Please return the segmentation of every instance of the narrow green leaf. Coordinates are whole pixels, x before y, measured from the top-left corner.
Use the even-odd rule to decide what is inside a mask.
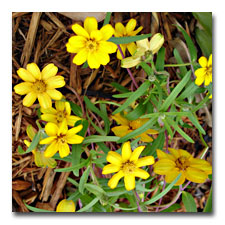
[[[141,66],[148,76],[149,75],[154,74],[154,71],[153,70],[146,62],[142,61],[139,65]]]
[[[92,200],[92,201],[82,208],[80,210],[76,211],[77,213],[81,212],[85,212],[91,208],[93,206],[99,201],[99,198],[97,197]]]
[[[212,186],[210,190],[209,196],[204,209],[203,212],[212,212]]]
[[[102,142],[98,142],[97,144],[102,151],[106,154],[111,150]]]
[[[83,115],[81,107],[74,103],[70,101],[68,101],[70,104],[72,112],[76,115],[80,117],[84,116]]]
[[[46,213],[52,212],[56,212],[54,211],[46,210],[37,208],[29,205],[25,203],[27,202],[23,201],[25,205],[30,211],[35,212],[48,212]]]
[[[165,119],[163,121],[164,125],[166,128],[166,129],[168,132],[172,140],[174,134],[173,133],[173,132],[170,126],[167,121],[167,117],[165,117]]]
[[[181,175],[181,173],[180,173],[173,182],[172,182],[160,193],[149,200],[144,202],[143,204],[145,205],[149,205],[155,202],[161,198],[169,192],[177,181],[178,181]]]
[[[78,187],[80,193],[83,194],[84,194],[84,187],[87,182],[90,171],[90,167],[89,165],[82,175],[80,179],[79,185],[79,189]]]
[[[108,12],[107,11],[106,16],[104,20],[103,26],[107,25],[108,24],[109,24],[111,16],[112,13],[110,12]]]
[[[112,37],[107,41],[115,43],[116,44],[126,44],[137,41],[142,40],[148,38],[152,36],[152,34],[148,33],[150,34],[138,35],[134,36],[120,37]]]
[[[127,88],[123,86],[118,83],[114,82],[112,82],[111,85],[115,88],[116,88],[117,91],[124,93],[129,92],[129,88],[128,90]]]
[[[129,120],[135,120],[139,118],[140,118],[141,115],[145,114],[146,109],[146,105],[143,105],[143,101],[141,101],[135,109],[130,112],[126,115],[125,114],[125,118],[127,118]]]
[[[114,136],[105,136],[95,135],[91,135],[87,137],[86,137],[83,142],[83,144],[97,143],[100,142],[116,142],[121,138]]]
[[[166,99],[160,108],[160,111],[164,111],[165,112],[173,102],[184,87],[190,79],[191,73],[191,71],[189,71],[179,83],[173,90],[170,94]]]
[[[145,81],[136,91],[132,93],[122,106],[116,109],[112,114],[114,115],[122,111],[128,107],[132,103],[137,99],[144,94],[149,87],[150,86],[150,82],[149,81]]]
[[[25,152],[21,146],[19,145],[17,149],[19,154],[24,154]]]
[[[79,183],[73,179],[69,177],[66,179],[76,187],[80,186],[79,185]]]
[[[160,212],[175,212],[173,211],[177,210],[181,208],[181,205],[177,203],[176,203],[172,205],[166,209],[165,209]]]
[[[82,149],[82,144],[73,144],[72,147],[72,155],[71,157],[72,167],[78,165],[80,162],[81,158],[81,154],[83,150]],[[73,170],[73,174],[76,176],[79,176],[79,169],[81,168],[78,168]]]
[[[182,191],[182,201],[184,204],[186,211],[187,212],[197,212],[196,204],[194,199],[192,195],[189,193],[185,191]]]
[[[182,100],[194,94],[199,87],[193,82],[191,82],[190,85],[188,85],[178,98],[175,100]]]
[[[157,55],[156,64],[156,70],[158,71],[162,71],[164,70],[165,58],[165,49],[163,46],[159,51]]]
[[[175,48],[173,52],[174,53],[174,57],[175,57],[178,64],[183,64],[184,63],[177,49]],[[181,66],[179,67],[180,71],[180,77],[183,78],[187,72],[187,68],[185,66]]]
[[[102,198],[103,195],[106,195],[106,193],[101,187],[94,184],[86,183],[84,186],[87,190],[95,195],[99,198]]]
[[[188,115],[188,117],[192,123],[198,130],[199,132],[205,135],[207,133],[205,131],[199,123],[197,118],[191,113]]]
[[[30,152],[34,149],[36,148],[39,143],[41,135],[41,131],[38,131],[35,135],[32,141],[30,146],[28,148],[23,154],[26,154]]]

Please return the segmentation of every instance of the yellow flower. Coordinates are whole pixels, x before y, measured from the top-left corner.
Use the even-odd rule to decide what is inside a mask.
[[[41,107],[45,108],[49,108],[52,104],[51,99],[58,100],[62,99],[62,93],[55,89],[58,88],[63,87],[65,84],[64,78],[61,76],[56,75],[58,70],[58,68],[53,64],[52,63],[45,66],[41,72],[40,71],[38,67],[35,63],[29,63],[31,64],[27,64],[26,69],[22,68],[20,68],[17,72],[20,78],[25,81],[19,84],[17,84],[14,88],[15,92],[20,95],[26,95],[23,100],[23,105],[29,107],[35,102],[37,97]]]
[[[41,108],[41,112],[44,113],[41,115],[41,119],[45,121],[54,123],[58,125],[60,125],[65,117],[66,120],[69,127],[70,126],[74,126],[75,122],[79,120],[81,120],[81,118],[73,115],[71,115],[71,108],[69,102],[61,101],[56,101],[55,104],[55,108],[51,107],[52,108],[45,109]]]
[[[70,151],[69,145],[67,144],[78,144],[82,143],[84,138],[81,136],[75,134],[82,130],[83,126],[79,125],[68,130],[66,119],[64,119],[61,124],[62,125],[58,126],[55,124],[51,122],[47,123],[45,127],[45,131],[46,133],[49,137],[46,138],[40,141],[40,144],[49,144],[44,153],[45,158],[46,157],[51,157],[55,155],[58,151],[61,158],[63,158],[69,155]]]
[[[60,201],[57,206],[56,211],[57,212],[75,212],[75,205],[73,201],[71,200],[64,199]]]
[[[73,53],[77,53],[73,59],[73,64],[82,65],[86,60],[90,68],[98,68],[102,65],[106,65],[110,60],[109,54],[116,52],[117,45],[111,42],[106,41],[111,38],[114,33],[114,28],[109,24],[105,25],[98,31],[98,23],[95,17],[87,17],[84,22],[84,28],[78,24],[73,24],[72,29],[77,36],[72,36],[66,45],[68,52]]]
[[[181,172],[181,176],[179,180],[177,181],[175,185],[180,185],[184,183],[186,179],[192,182],[199,183],[204,183],[206,179],[207,179],[209,174],[212,174],[212,167],[209,162],[206,161],[202,159],[199,159],[193,158],[191,154],[184,150],[180,149],[177,150],[172,148],[168,148],[171,154],[168,154],[160,150],[157,150],[157,156],[159,160],[153,165],[154,171],[156,174],[165,175],[165,180],[167,183],[171,183]]]
[[[143,125],[149,120],[147,119],[137,119],[132,121],[128,120],[119,113],[118,113],[111,117],[119,124],[122,124],[119,126],[113,127],[112,130],[115,135],[119,137],[122,137],[133,131],[137,129]],[[134,138],[142,137],[141,138],[140,140],[144,142],[151,142],[154,140],[147,134],[158,134],[158,131],[152,129],[148,129],[148,130]],[[127,114],[125,111],[124,114]]]
[[[130,19],[128,23],[127,23],[125,27],[124,26],[121,22],[116,23],[115,28],[115,37],[121,37],[134,36],[140,32],[143,28],[141,25],[137,30],[134,30],[136,26],[136,22],[137,23],[135,19]],[[125,52],[127,48],[131,55],[133,55],[137,48],[135,43],[133,42],[126,44],[120,44],[120,46],[124,56],[125,56]],[[119,50],[117,50],[117,57],[118,59],[122,59],[122,56]]]
[[[139,177],[143,179],[147,179],[150,176],[149,173],[144,170],[139,167],[141,167],[154,164],[154,157],[152,156],[148,156],[140,158],[139,157],[142,151],[144,150],[145,146],[141,146],[137,147],[132,153],[130,142],[125,142],[122,147],[122,155],[119,154],[113,151],[109,151],[107,157],[106,156],[107,161],[111,164],[106,165],[103,169],[102,174],[107,174],[114,173],[116,172],[108,182],[108,186],[112,189],[114,189],[117,185],[119,181],[123,176],[124,178],[125,188],[129,191],[134,189],[135,187],[135,177]]]
[[[138,64],[149,56],[151,56],[157,53],[162,46],[164,42],[164,37],[162,34],[158,33],[156,33],[148,42],[148,40],[147,38],[136,42],[137,44],[137,49],[135,53],[130,57],[128,57],[122,60],[121,63],[121,67],[126,68],[130,68],[135,66],[138,65]]]
[[[55,168],[55,167],[57,164],[55,160],[56,159],[51,158],[47,158],[44,156],[44,152],[45,146],[41,145],[38,144],[36,148],[32,150],[32,152],[34,156],[34,161],[37,167],[41,167],[45,168],[46,167]],[[26,130],[27,134],[31,141],[34,137],[36,133],[34,129],[31,125],[28,125]],[[24,140],[24,142],[28,148],[31,144],[31,142],[26,140]]]
[[[196,77],[195,84],[199,86],[204,82],[205,86],[208,86],[212,81],[212,53],[209,57],[209,60],[207,60],[207,58],[203,56],[199,58],[199,63],[202,68],[197,69],[195,72]]]

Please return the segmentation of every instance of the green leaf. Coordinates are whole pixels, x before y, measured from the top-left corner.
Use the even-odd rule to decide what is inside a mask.
[[[192,123],[198,130],[199,132],[205,135],[206,133],[204,129],[203,129],[199,123],[197,118],[191,113],[189,113],[188,117],[189,119]]]
[[[124,93],[129,92],[129,88],[128,90],[127,88],[123,86],[118,83],[114,82],[112,82],[111,85],[115,88],[116,88],[117,91]]]
[[[46,210],[37,208],[29,205],[24,202],[26,201],[23,201],[25,205],[30,211],[35,212],[48,212],[46,213],[52,212],[56,212],[54,211]]]
[[[149,205],[155,202],[161,198],[169,192],[177,181],[178,181],[181,175],[181,173],[180,173],[173,182],[170,183],[162,192],[155,196],[154,196],[149,200],[144,202],[143,204],[145,205]]]
[[[191,82],[185,89],[182,93],[176,100],[182,100],[194,94],[199,87],[193,82]]]
[[[70,104],[72,112],[76,115],[80,117],[84,116],[83,115],[81,107],[74,103],[70,101],[68,101]]]
[[[188,47],[190,54],[192,63],[193,62],[197,60],[197,51],[193,42],[191,38],[190,37],[183,28],[177,25],[176,26],[178,29],[179,30],[181,31],[184,37]]]
[[[159,51],[157,55],[156,63],[155,67],[156,65],[156,70],[158,71],[162,71],[164,70],[165,58],[165,49],[163,46]]]
[[[82,148],[82,144],[73,144],[72,147],[72,155],[71,157],[72,167],[78,165],[80,163],[81,157],[81,153],[83,152]],[[79,176],[79,169],[81,168],[78,168],[73,170],[73,174],[76,176]]]
[[[182,201],[185,207],[187,213],[188,212],[197,212],[196,204],[194,199],[192,195],[189,193],[185,191],[182,191]]]
[[[87,190],[97,196],[98,198],[102,198],[102,196],[106,195],[106,193],[101,187],[94,184],[86,183],[84,186]]]
[[[116,142],[121,138],[114,136],[105,136],[95,135],[91,135],[87,137],[86,137],[83,142],[83,144],[97,143],[100,142]]]
[[[181,205],[177,203],[176,203],[172,205],[166,209],[165,209],[160,212],[175,212],[173,211],[177,210],[181,208]]]
[[[81,209],[77,211],[75,211],[79,213],[80,212],[85,212],[91,208],[93,206],[99,201],[99,198],[97,197],[92,200],[92,201],[82,208]]]
[[[212,186],[210,190],[209,196],[204,209],[203,212],[212,212]]]
[[[83,69],[88,68],[88,65],[89,67],[87,60],[82,66],[81,68]]]
[[[148,33],[150,34],[138,35],[134,36],[120,37],[112,37],[107,41],[115,43],[116,44],[126,44],[137,41],[142,40],[148,38],[152,36],[152,34]]]
[[[29,153],[30,152],[36,148],[39,143],[41,135],[41,131],[39,130],[35,135],[32,141],[30,146],[28,148],[23,154]]]
[[[136,91],[132,93],[122,106],[116,109],[112,114],[114,115],[122,111],[128,107],[132,103],[137,99],[144,94],[149,87],[150,86],[150,82],[149,81],[145,81]]]
[[[139,65],[143,68],[147,75],[155,74],[154,73],[153,69],[146,63],[146,62],[142,61]]]
[[[140,116],[144,114],[146,110],[146,105],[143,105],[143,101],[141,101],[135,109],[130,112],[126,115],[125,114],[125,118],[127,118],[129,120],[135,120],[139,118],[140,118]]]
[[[163,103],[160,108],[160,111],[167,111],[167,110],[169,107],[173,102],[184,87],[190,79],[191,73],[191,71],[189,71],[179,83],[173,90]]]
[[[184,63],[177,49],[174,49],[173,54],[174,52],[174,57],[175,57],[178,64],[183,64]],[[185,66],[181,66],[179,67],[180,71],[180,77],[183,78],[187,72],[187,68]]]
[[[73,179],[69,177],[66,179],[76,187],[80,186],[79,185],[79,183]]]
[[[79,189],[78,187],[80,193],[83,194],[84,194],[84,187],[87,182],[90,171],[90,165],[89,165],[82,175],[80,179],[79,185]]]
[[[109,24],[111,16],[112,13],[110,12],[108,12],[107,11],[106,16],[104,20],[103,26],[107,25],[108,24]]]
[[[19,154],[24,154],[25,152],[21,146],[19,145],[17,149]]]

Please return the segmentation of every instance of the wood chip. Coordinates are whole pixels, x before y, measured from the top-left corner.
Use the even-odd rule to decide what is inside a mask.
[[[16,181],[12,181],[12,189],[18,191],[25,190],[32,185],[31,184],[31,183],[26,181],[18,180],[14,180]]]

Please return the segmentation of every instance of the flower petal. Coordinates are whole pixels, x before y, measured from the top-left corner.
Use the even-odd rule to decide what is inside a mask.
[[[131,32],[130,31],[130,36],[134,36],[140,32],[143,28],[141,25],[138,29]]]
[[[79,144],[83,142],[84,138],[84,137],[77,135],[71,135],[73,136],[68,136],[66,137],[67,143],[72,144]]]
[[[179,170],[178,168],[174,168],[174,169],[170,171],[166,174],[165,179],[166,183],[170,183],[174,181],[179,174],[181,173],[181,177],[179,179],[175,184],[176,185],[180,185],[184,183],[185,181],[185,177],[184,172]]]
[[[59,127],[58,132],[58,136],[62,134],[62,135],[66,135],[68,131],[68,128],[66,119],[64,118],[62,122]]]
[[[55,107],[57,111],[63,112],[65,108],[65,102],[63,101],[56,101],[55,103]]]
[[[124,177],[124,181],[126,190],[128,190],[129,191],[134,189],[135,187],[135,176],[132,174],[128,174],[130,175],[125,175]]]
[[[109,164],[103,167],[102,175],[103,174],[108,174],[118,172],[120,170],[120,166],[111,164]]]
[[[46,138],[41,140],[40,143],[41,144],[49,144],[53,142],[55,140],[56,140],[57,137],[55,136],[50,136],[52,137],[48,137]]]
[[[56,100],[61,100],[63,96],[61,92],[55,89],[47,89],[46,92],[51,98],[51,99]]]
[[[100,29],[100,31],[102,34],[102,40],[107,40],[111,38],[115,31],[113,27],[111,26],[113,25],[108,24],[104,26]]]
[[[180,154],[178,150],[177,149],[169,148],[168,149],[169,151],[174,157],[176,159],[180,157]]]
[[[67,42],[69,43],[66,43],[67,52],[72,53],[76,53],[80,51],[80,48],[78,48],[74,47],[71,43]]]
[[[64,102],[65,106],[65,109],[67,116],[70,116],[71,112],[71,107],[69,102]]]
[[[57,153],[58,149],[58,143],[55,141],[51,143],[46,149],[44,153],[44,156],[48,158],[52,157],[53,156]]]
[[[134,176],[137,177],[144,179],[147,179],[150,175],[148,172],[142,169],[138,168],[136,168],[134,172]]]
[[[49,64],[43,68],[42,73],[41,71],[42,77],[42,79],[45,80],[49,79],[51,77],[55,76],[57,74],[58,70],[58,68],[52,63]]]
[[[102,65],[107,65],[109,63],[110,59],[109,54],[105,52],[98,50],[100,51],[97,51],[96,55],[95,53],[97,61]]]
[[[128,34],[130,34],[130,32],[134,31],[135,27],[136,27],[136,23],[137,23],[135,19],[130,19],[128,23],[127,23],[125,28],[126,28],[127,35]]]
[[[165,152],[159,149],[156,150],[157,154],[157,158],[160,159],[169,159],[174,161],[177,159],[171,154],[165,153]]]
[[[123,57],[124,56],[123,58],[122,56],[119,49],[117,51],[117,58],[121,60],[122,59],[126,56],[125,55],[125,53],[127,46],[126,44],[120,44],[120,47],[123,53]]]
[[[30,92],[24,97],[23,101],[23,105],[27,107],[29,107],[36,101],[37,97],[36,93],[34,92]]]
[[[181,158],[182,156],[188,159],[189,159],[193,158],[191,154],[187,151],[182,149],[178,149],[178,151]]]
[[[133,131],[128,129],[130,128],[127,126],[117,126],[115,127],[114,127],[111,129],[114,134],[119,137],[122,137],[126,135],[131,132]]]
[[[40,104],[41,107],[44,108],[48,108],[52,107],[52,102],[50,97],[45,91],[44,93],[38,94],[38,100]]]
[[[77,65],[81,65],[82,64],[86,61],[88,56],[88,52],[86,48],[84,48],[80,50],[73,59],[73,63]]]
[[[19,94],[20,95],[24,95],[32,91],[32,86],[33,84],[29,82],[23,82],[14,86],[15,93]]]
[[[69,129],[66,135],[67,137],[75,135],[77,133],[83,129],[83,124],[82,126],[81,124],[73,128]]]
[[[40,108],[41,112],[44,113],[48,114],[52,114],[56,115],[57,113],[56,109],[55,109],[51,107],[52,108],[43,109],[45,108]]]
[[[200,60],[198,60],[201,67],[207,67],[208,61],[207,63],[207,58],[203,56],[198,59]]]
[[[131,150],[130,142],[128,141],[129,142],[125,142],[122,146],[122,161],[125,162],[129,160],[131,156],[132,151]]]
[[[72,115],[68,117],[67,116],[67,121],[68,125],[73,127],[77,121],[81,120],[81,118],[73,115]]]
[[[58,148],[59,150],[59,154],[61,158],[63,158],[69,155],[70,153],[70,149],[68,144],[67,143],[61,144],[63,143],[60,143]]]
[[[110,180],[109,179],[108,186],[112,189],[114,189],[117,185],[119,181],[124,175],[123,171],[121,169],[118,173],[114,174]]]
[[[26,69],[34,76],[36,80],[41,80],[41,73],[39,68],[36,63],[29,63],[31,64],[27,64]]]
[[[136,136],[136,138],[141,137],[141,141],[144,142],[151,142],[154,140],[149,136],[147,135],[149,134],[143,133],[140,135]]]
[[[100,64],[96,58],[96,56],[94,52],[88,52],[87,61],[90,68],[93,69],[95,68],[96,69],[100,67]]]
[[[78,36],[82,36],[88,39],[89,39],[89,35],[87,31],[80,25],[78,24],[74,24],[73,26],[72,24],[72,29],[76,35],[77,33]]]
[[[203,170],[195,169],[197,168],[188,167],[184,172],[184,174],[187,180],[188,179],[190,181],[197,183],[204,183],[205,181],[208,177],[207,173],[202,171]]]
[[[51,122],[47,123],[45,127],[45,131],[48,136],[57,136],[58,132],[58,126],[55,124]]]
[[[62,199],[64,200],[60,201],[58,205],[57,204],[56,212],[75,212],[75,205],[73,201],[72,200]]]
[[[71,37],[70,37],[68,41],[70,45],[71,45],[75,48],[79,49],[84,48],[87,40],[85,37],[81,36],[73,36]]]
[[[57,123],[57,120],[56,115],[52,114],[42,114],[41,117],[41,119],[47,122]]]
[[[113,121],[114,120],[119,124],[127,126],[129,126],[129,121],[119,113],[118,113],[112,116]]]
[[[212,66],[212,54],[210,54],[208,61],[208,62],[207,66],[210,67]]]
[[[90,37],[91,39],[97,41],[95,42],[100,42],[98,41],[102,40],[103,37],[101,31],[97,30],[93,30],[92,32],[91,30]]]
[[[205,84],[204,82],[205,86],[208,86],[212,81],[212,75],[207,75],[205,78]]]
[[[130,42],[127,46],[127,48],[131,55],[133,55],[137,49],[136,45],[133,41],[131,44]]]
[[[95,17],[87,17],[84,22],[84,28],[90,35],[93,30],[97,30],[98,28],[98,23]]]
[[[164,175],[168,173],[169,171],[174,169],[176,165],[174,161],[167,159],[162,159],[158,161],[153,165],[154,171],[157,174]]]
[[[208,161],[201,159],[191,158],[193,159],[189,160],[190,164],[190,167],[201,170],[207,173],[208,174],[212,174],[212,167],[210,163]]]
[[[136,148],[135,148],[131,155],[130,160],[131,161],[135,163],[138,159],[140,155],[145,148],[147,146],[140,146]]]
[[[203,76],[198,76],[195,81],[195,84],[199,86],[202,85],[203,81],[204,83],[205,77]]]
[[[154,164],[155,161],[153,156],[147,156],[145,157],[139,158],[136,162],[136,166],[139,167],[150,165]]]
[[[110,151],[109,151],[107,155],[106,160],[110,163],[116,165],[121,166],[122,160],[122,159],[121,155],[116,152]]]
[[[59,75],[52,77],[50,77],[50,78],[46,80],[47,88],[47,89],[51,89],[60,88],[64,86],[65,84],[64,77],[62,76],[57,76]]]
[[[207,72],[206,68],[200,68],[196,70],[195,73],[196,77],[199,78],[197,77],[202,77],[203,78],[206,74],[206,70]]]
[[[34,76],[27,70],[23,68],[21,68],[17,70],[17,73],[22,80],[29,82],[35,82],[36,80]]]
[[[126,31],[125,27],[124,26],[121,22],[117,22],[119,23],[116,23],[115,28],[115,37],[120,37],[124,35]]]
[[[112,53],[116,52],[117,48],[117,45],[115,43],[106,41],[100,41],[99,44],[99,50],[104,51],[102,52]]]

